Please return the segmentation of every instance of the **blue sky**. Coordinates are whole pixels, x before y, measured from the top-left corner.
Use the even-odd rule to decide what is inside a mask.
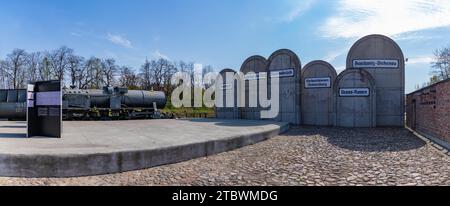
[[[413,92],[415,85],[428,81],[433,50],[450,44],[450,0],[335,0],[156,0],[0,0],[0,58],[5,58],[6,54],[15,48],[21,48],[31,51],[51,50],[64,45],[75,49],[76,53],[83,56],[113,57],[117,59],[119,64],[138,68],[146,58],[166,57],[172,60],[183,60],[212,65],[217,69],[229,67],[237,70],[246,57],[257,54],[267,57],[274,51],[281,48],[289,48],[299,55],[303,65],[313,60],[320,59],[329,61],[338,70],[344,70],[346,54],[354,41],[365,35],[375,33],[384,34],[396,40],[410,60],[407,66],[407,92]]]

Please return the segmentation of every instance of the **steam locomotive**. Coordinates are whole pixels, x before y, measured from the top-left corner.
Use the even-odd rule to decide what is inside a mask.
[[[0,119],[4,118],[12,120],[22,120],[26,119],[26,114],[27,106],[26,102],[27,98],[27,91],[25,90],[0,90]]]
[[[125,88],[113,87],[105,87],[101,90],[96,89],[84,90],[73,88],[67,89],[63,89],[62,106],[63,120],[116,120],[139,119],[170,118],[170,116],[160,112],[159,110],[164,108],[167,100],[164,92],[155,91],[129,90]],[[22,119],[26,119],[26,90],[0,90],[0,118],[6,118],[11,120]]]

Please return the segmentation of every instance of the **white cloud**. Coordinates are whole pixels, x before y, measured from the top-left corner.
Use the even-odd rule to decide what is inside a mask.
[[[322,58],[323,60],[328,62],[331,63],[337,59],[338,57],[345,56],[345,58],[351,46],[353,45],[354,39],[352,39],[350,40],[344,41],[344,46],[335,48],[335,49],[329,52]]]
[[[155,51],[152,53],[152,57],[156,59],[161,59],[161,58],[163,59],[170,60],[170,59],[167,55],[163,54],[159,51],[157,51],[159,50]]]
[[[302,15],[312,7],[316,1],[317,0],[299,0],[301,1],[296,0],[292,0],[288,2],[290,2],[290,6],[292,7],[292,10],[287,13],[288,14],[283,17],[283,21],[287,22],[291,22],[297,18],[298,17]]]
[[[344,71],[345,71],[346,67],[347,66],[339,66],[335,67],[335,69],[338,75]]]
[[[108,33],[108,40],[113,43],[117,45],[122,46],[126,48],[133,48],[131,41],[120,35],[116,35]]]
[[[340,49],[332,51],[332,52],[327,53],[325,57],[323,57],[323,60],[328,62],[332,62],[338,58],[339,57],[346,54],[348,52],[348,48],[350,47],[347,47]]]
[[[82,35],[82,34],[75,32],[71,32],[70,35],[77,37],[81,37]]]
[[[339,0],[336,13],[327,19],[324,25],[321,29],[324,37],[331,38],[350,38],[361,37],[370,34],[382,34],[390,36],[398,35],[403,33],[421,30],[450,26],[450,1],[446,0]]]
[[[434,60],[434,58],[430,56],[420,56],[422,57],[418,57],[408,58],[408,60],[407,64],[425,64],[423,63],[431,64]]]
[[[417,34],[420,32],[406,32],[408,33],[404,33],[392,36],[396,41],[426,41],[441,37],[438,35],[425,35]]]

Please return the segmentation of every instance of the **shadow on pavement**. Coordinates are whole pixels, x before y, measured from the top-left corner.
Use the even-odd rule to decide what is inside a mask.
[[[317,127],[294,127],[282,136],[316,136],[318,135],[325,138],[327,142],[337,147],[353,151],[366,152],[398,152],[418,149],[426,145],[426,143],[404,128],[359,128],[355,129],[345,128]]]

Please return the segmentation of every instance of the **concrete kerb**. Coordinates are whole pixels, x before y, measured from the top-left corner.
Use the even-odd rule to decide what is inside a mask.
[[[431,146],[436,150],[443,155],[445,155],[450,156],[450,147],[446,146],[441,144],[433,138],[428,137],[423,135],[416,131],[415,131],[408,127],[404,127],[412,133],[417,137],[426,143],[426,144]]]
[[[0,154],[0,176],[11,177],[42,178],[53,178],[76,177],[111,174],[143,169],[186,161],[192,159],[214,155],[264,141],[283,133],[289,130],[289,124],[283,124],[279,128],[257,133],[226,138],[222,139],[156,149],[133,151],[122,151],[110,153],[77,154],[57,155],[16,155]]]

